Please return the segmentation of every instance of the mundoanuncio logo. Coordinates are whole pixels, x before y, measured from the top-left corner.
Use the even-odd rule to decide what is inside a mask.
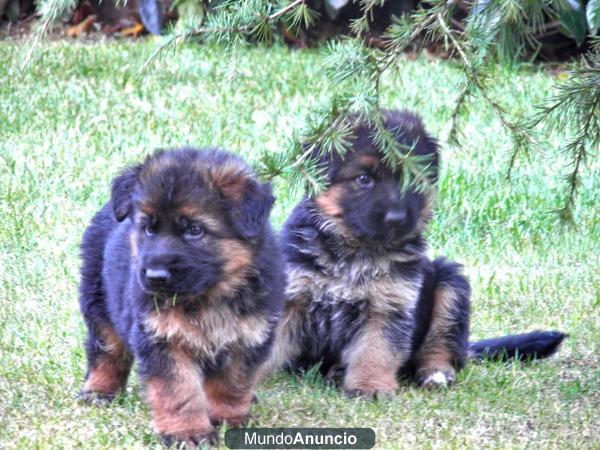
[[[225,438],[225,445],[232,449],[371,449],[375,444],[375,432],[368,428],[242,428],[226,430]]]

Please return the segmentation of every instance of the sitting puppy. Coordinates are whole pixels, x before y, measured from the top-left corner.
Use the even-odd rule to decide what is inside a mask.
[[[86,401],[110,400],[124,387],[133,361],[137,362],[156,430],[167,442],[184,441],[192,445],[216,440],[215,424],[224,420],[234,426],[244,423],[251,405],[258,368],[270,353],[275,324],[281,309],[285,279],[280,252],[267,220],[274,200],[270,187],[259,183],[249,168],[240,158],[218,150],[177,149],[157,152],[140,165],[127,169],[113,181],[111,201],[94,217],[83,238],[80,305],[88,330],[86,345],[88,368],[81,396]]]
[[[384,156],[373,140],[374,127],[357,120],[351,147],[343,156],[334,152],[321,158],[319,163],[327,173],[326,189],[313,198],[306,198],[296,207],[284,226],[282,237],[283,251],[288,264],[287,302],[277,331],[276,348],[264,372],[274,367],[305,368],[319,362],[324,375],[343,375],[343,388],[350,395],[376,396],[392,394],[397,387],[397,373],[402,372],[414,376],[420,385],[431,387],[448,385],[454,380],[456,371],[464,366],[469,356],[529,355],[546,356],[554,351],[564,336],[560,333],[538,333],[487,341],[469,346],[470,288],[458,265],[441,258],[432,261],[425,255],[426,243],[423,232],[432,213],[433,191],[401,190],[403,171],[400,165],[392,170],[384,162]],[[437,179],[438,145],[425,131],[420,120],[410,113],[390,111],[384,113],[384,126],[402,146],[411,147],[413,155],[430,161],[432,183]]]

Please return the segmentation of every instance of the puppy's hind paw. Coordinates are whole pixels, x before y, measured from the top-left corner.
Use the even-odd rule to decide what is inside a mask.
[[[455,376],[453,371],[437,369],[424,369],[417,372],[417,382],[419,386],[427,388],[432,389],[446,388],[453,384],[455,380]]]

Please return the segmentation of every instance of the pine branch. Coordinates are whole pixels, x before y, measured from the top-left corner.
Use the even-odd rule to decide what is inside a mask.
[[[49,33],[56,22],[64,15],[76,7],[77,1],[75,0],[43,0],[38,4],[37,9],[41,17],[36,30],[30,44],[23,62],[21,66],[21,70],[24,70],[32,60],[41,40]]]
[[[414,42],[436,19],[434,12],[429,14],[421,12],[422,13],[416,13],[411,16],[412,21],[408,21],[408,17],[403,17],[407,22],[403,24],[398,19],[389,27],[386,34],[387,38],[387,53],[381,62],[380,73],[386,72],[393,64],[397,63],[398,59],[402,56],[410,44]],[[450,7],[448,3],[443,9],[445,11]]]
[[[192,38],[211,40],[223,46],[230,62],[228,73],[228,78],[232,78],[235,71],[238,50],[244,39],[255,39],[261,42],[270,42],[274,33],[272,27],[279,21],[290,16],[292,21],[304,20],[309,22],[313,16],[307,5],[307,0],[294,0],[271,12],[273,6],[269,1],[255,0],[247,0],[242,2],[226,2],[219,7],[217,11],[208,16],[206,25],[196,26],[192,23],[188,23],[182,31],[175,32],[168,34],[163,38],[163,42],[155,49],[151,56],[144,64],[142,69],[145,70],[165,53],[170,50],[174,50],[184,42]]]
[[[431,159],[427,157],[418,157],[412,153],[418,141],[414,141],[409,145],[401,144],[398,140],[397,130],[390,130],[385,127],[385,122],[383,112],[378,110],[374,117],[373,121],[376,128],[376,132],[373,138],[375,142],[382,150],[384,154],[384,162],[392,171],[400,167],[403,172],[401,179],[401,191],[406,192],[410,189],[420,192],[428,191],[433,187],[431,165]]]
[[[303,145],[295,147],[304,150],[285,170],[292,170],[302,166],[307,161],[311,160],[315,162],[327,153],[335,151],[343,155],[349,146],[349,141],[351,124],[347,119],[348,109],[343,112],[338,112],[338,115],[332,115],[329,119],[324,128],[316,126],[317,129],[308,130],[299,138],[303,140]],[[332,136],[333,131],[336,135]]]
[[[590,54],[572,67],[567,80],[557,86],[557,94],[547,99],[544,105],[538,106],[539,112],[529,121],[528,126],[533,127],[540,125],[548,132],[553,129],[559,129],[572,136],[565,145],[559,149],[571,162],[572,169],[566,177],[568,188],[561,208],[557,209],[563,221],[572,222],[576,196],[580,185],[580,179],[582,167],[592,156],[596,156],[600,145],[600,48],[595,47]]]
[[[459,121],[459,117],[464,110],[466,106],[467,100],[473,94],[472,90],[472,86],[467,83],[463,83],[463,85],[456,99],[450,116],[451,118],[451,126],[448,139],[449,143],[458,147],[459,143],[459,135],[461,135],[458,122]]]
[[[317,172],[321,171],[316,165],[321,157],[332,150],[343,154],[348,147],[348,139],[352,125],[336,105],[332,105],[331,109],[324,113],[315,113],[313,119],[314,123],[292,137],[287,146],[288,150],[282,153],[276,164],[265,164],[260,171],[261,177],[267,180],[299,170],[303,175],[307,175],[306,180],[313,188],[318,185],[322,185],[323,181]],[[332,137],[332,132],[336,133],[342,137]]]
[[[360,36],[366,32],[369,28],[369,20],[372,19],[373,11],[376,6],[383,6],[386,0],[360,0],[359,4],[362,11],[362,15],[358,18],[354,19],[350,22],[350,29],[356,36]]]
[[[306,0],[294,0],[286,6],[282,8],[278,11],[274,13],[267,17],[267,20],[271,22],[276,20],[282,16],[290,12],[295,8],[302,4],[304,4]]]
[[[526,127],[522,126],[519,122],[510,120],[504,107],[495,100],[490,97],[486,84],[486,79],[482,72],[480,66],[476,66],[473,62],[474,58],[470,58],[467,54],[468,50],[463,45],[456,36],[454,31],[450,28],[442,14],[438,12],[437,20],[443,33],[450,41],[453,47],[458,53],[462,61],[463,69],[466,79],[465,83],[460,93],[454,110],[452,115],[453,123],[450,135],[455,140],[458,132],[456,128],[457,124],[458,111],[462,107],[467,96],[472,95],[474,89],[478,92],[482,98],[494,112],[500,121],[504,128],[508,130],[511,134],[513,142],[513,149],[511,156],[507,173],[509,179],[519,153],[526,151],[534,144],[533,137]]]

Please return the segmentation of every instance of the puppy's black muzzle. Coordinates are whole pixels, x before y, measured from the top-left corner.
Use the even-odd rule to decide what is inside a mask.
[[[140,285],[144,291],[153,293],[176,294],[200,294],[218,281],[221,273],[222,262],[214,256],[212,251],[205,248],[191,247],[185,247],[169,238],[163,239],[159,238],[146,245],[140,253],[140,263],[138,274]]]
[[[177,292],[176,282],[177,274],[182,270],[178,266],[182,258],[171,252],[164,251],[152,251],[145,254],[142,259],[142,266],[140,270],[140,279],[143,286],[146,290],[164,292]]]
[[[169,282],[171,279],[171,274],[169,270],[163,267],[157,268],[146,268],[142,269],[143,272],[144,282],[146,286],[153,290],[160,290],[167,287]]]
[[[397,209],[392,209],[387,212],[384,218],[385,224],[388,226],[395,226],[404,224],[409,216],[409,212],[407,210],[400,208],[395,208]]]

